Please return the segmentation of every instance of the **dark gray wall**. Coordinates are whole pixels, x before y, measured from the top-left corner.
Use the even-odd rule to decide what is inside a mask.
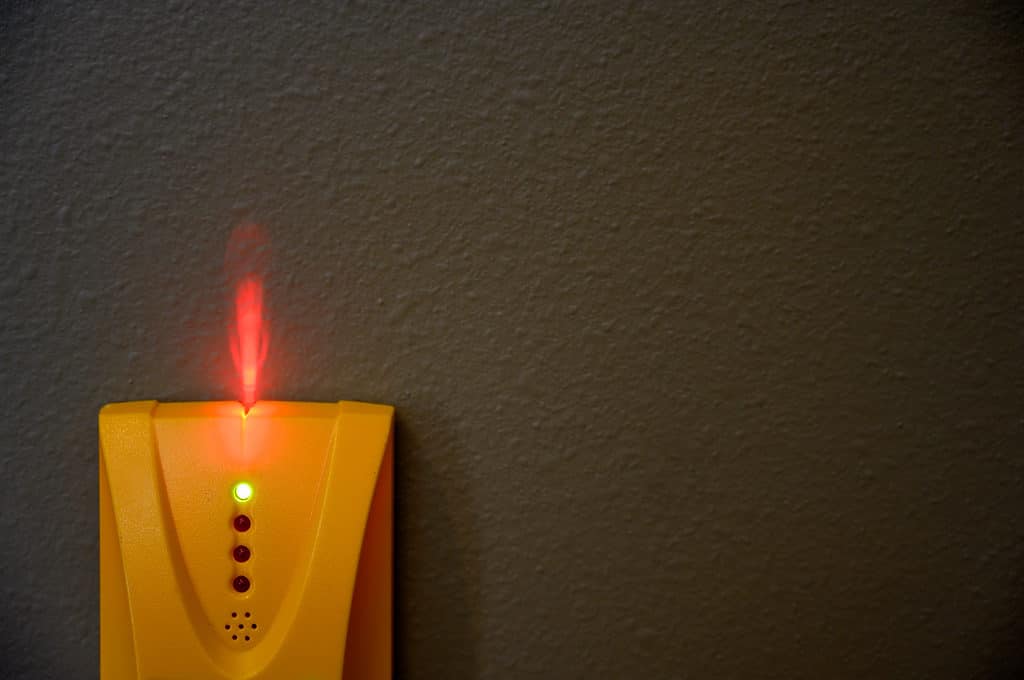
[[[250,218],[266,225],[276,252],[270,287],[274,329],[269,398],[384,401],[398,405],[398,668],[403,678],[1010,678],[1024,674],[1024,285],[1024,106],[1024,16],[1015,2],[835,3],[405,3],[142,3],[8,2],[2,11],[0,352],[6,417],[0,420],[0,646],[5,678],[89,678],[97,665],[96,410],[107,401],[235,397],[226,350],[222,254],[231,227]]]

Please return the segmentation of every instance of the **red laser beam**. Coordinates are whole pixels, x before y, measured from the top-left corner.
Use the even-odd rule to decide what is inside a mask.
[[[233,360],[241,381],[242,391],[241,400],[247,411],[255,402],[260,375],[269,347],[269,336],[268,327],[263,316],[263,290],[262,283],[254,277],[248,277],[237,284],[235,300],[235,335],[231,347]]]
[[[247,412],[256,401],[270,342],[269,324],[265,312],[263,283],[265,276],[268,254],[268,240],[260,227],[251,224],[236,228],[229,241],[225,261],[226,270],[230,280],[234,282],[234,317],[230,329],[230,351],[240,381],[241,402]]]

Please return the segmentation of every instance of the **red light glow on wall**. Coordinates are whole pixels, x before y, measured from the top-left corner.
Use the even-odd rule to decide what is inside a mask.
[[[228,244],[225,263],[229,281],[234,284],[233,319],[230,325],[230,348],[239,383],[241,402],[247,411],[257,401],[263,369],[270,343],[269,323],[266,318],[264,300],[264,282],[267,260],[268,241],[262,229],[256,225],[248,224],[235,229]]]
[[[232,340],[231,350],[234,363],[240,379],[242,391],[241,401],[247,410],[255,403],[261,370],[264,363],[269,345],[269,333],[263,315],[263,287],[261,282],[254,277],[248,277],[238,283],[235,298],[235,336]]]

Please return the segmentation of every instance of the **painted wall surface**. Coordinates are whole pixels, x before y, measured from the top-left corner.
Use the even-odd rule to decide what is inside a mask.
[[[217,399],[237,395],[225,338],[224,244],[236,223],[257,219],[273,237],[271,398],[313,400],[362,399],[398,405],[398,666],[401,678],[1024,678],[1024,50],[1024,13],[1019,2],[797,3],[701,2],[132,2],[6,2],[0,13],[0,377],[7,416],[0,420],[0,676],[7,678],[91,678],[97,668],[97,409],[107,401]]]

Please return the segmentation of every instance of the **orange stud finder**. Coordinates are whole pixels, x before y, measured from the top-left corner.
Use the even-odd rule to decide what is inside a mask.
[[[392,673],[393,407],[355,402],[323,403],[258,401],[247,410],[240,402],[164,403],[141,401],[106,405],[100,412],[100,664],[101,680],[390,680]]]

